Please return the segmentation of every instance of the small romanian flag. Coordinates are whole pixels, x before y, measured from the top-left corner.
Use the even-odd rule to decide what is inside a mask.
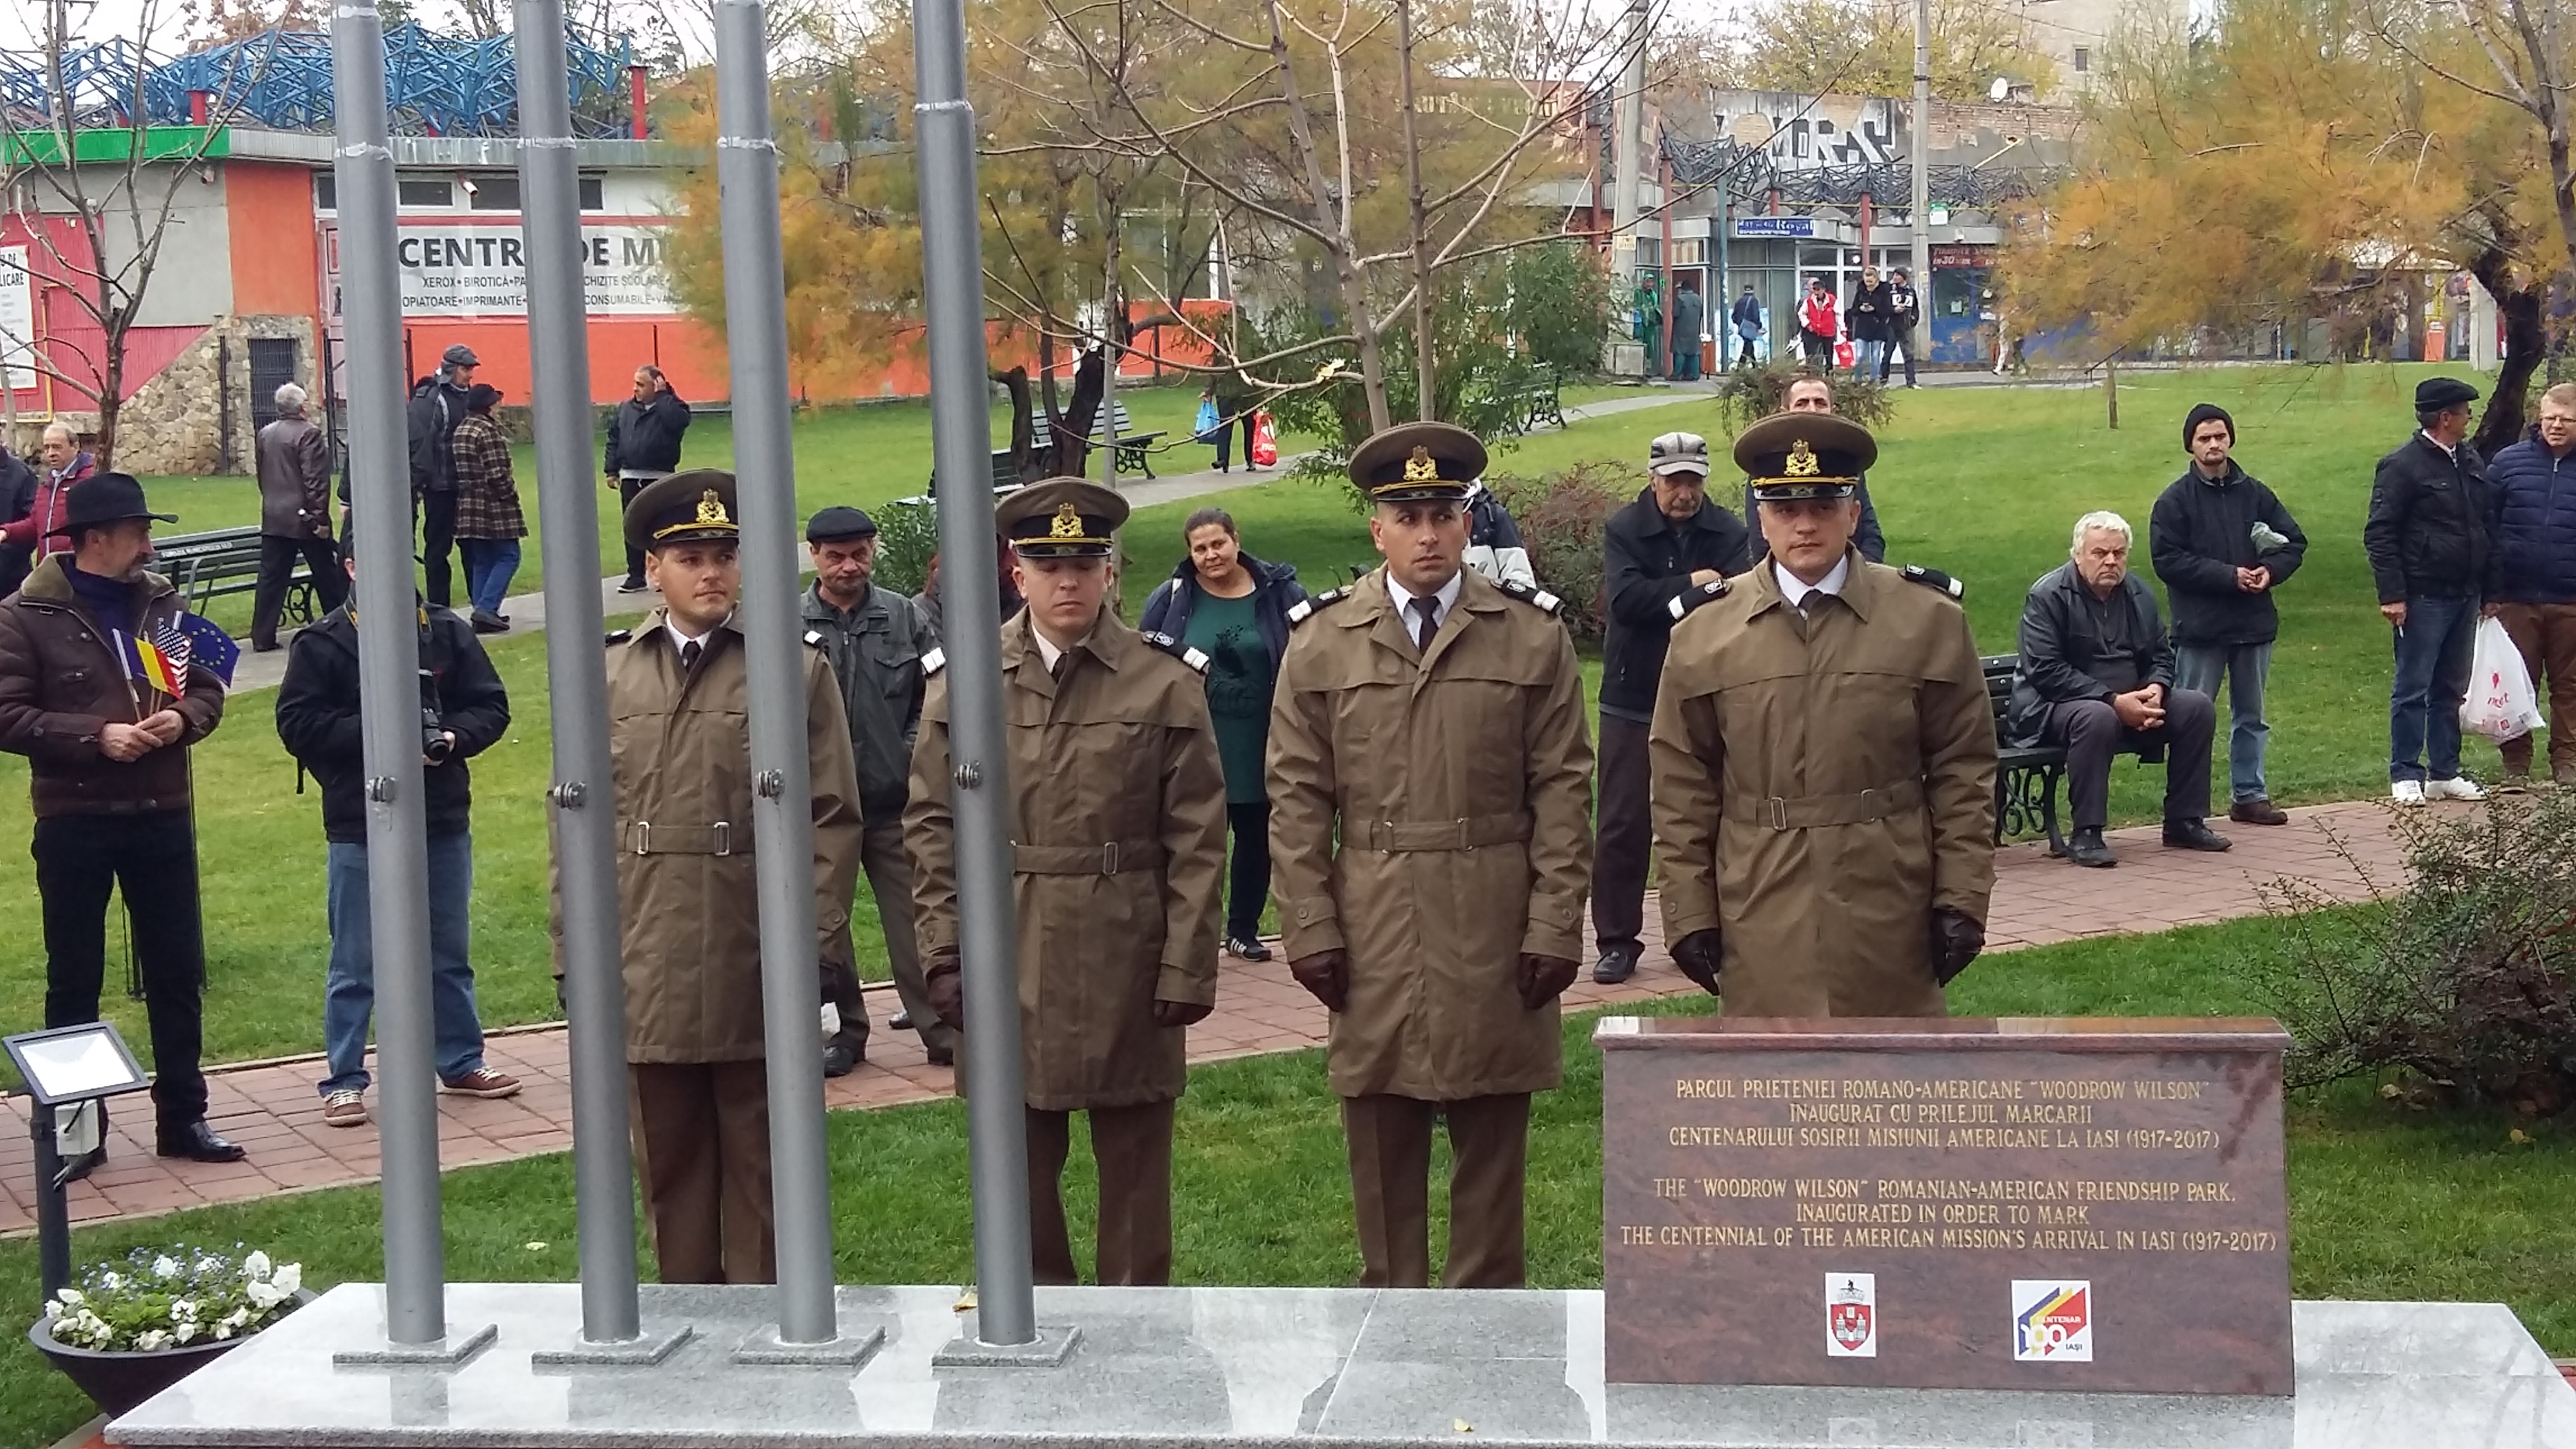
[[[188,638],[172,625],[161,625],[149,635],[131,636],[125,639],[127,663],[132,677],[160,693],[176,699],[184,695],[191,650]]]

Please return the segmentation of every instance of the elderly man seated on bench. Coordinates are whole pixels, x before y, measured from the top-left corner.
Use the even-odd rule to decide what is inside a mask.
[[[2133,531],[2118,514],[2099,510],[2084,516],[2074,526],[2070,561],[2032,585],[2019,629],[2019,655],[2006,732],[2017,745],[2041,744],[2064,749],[2073,827],[2065,854],[2076,865],[2100,868],[2117,864],[2104,838],[2110,765],[2115,752],[2137,753],[2147,762],[2166,756],[2163,842],[2171,848],[2226,851],[2232,842],[2208,829],[2215,710],[2208,695],[2174,687],[2174,653],[2153,592],[2127,569]]]

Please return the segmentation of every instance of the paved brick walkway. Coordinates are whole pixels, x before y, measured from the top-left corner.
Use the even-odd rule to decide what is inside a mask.
[[[2167,851],[2156,844],[2154,827],[2113,833],[2123,864],[2111,871],[2084,871],[2047,858],[2038,844],[2002,850],[1988,949],[1999,951],[2090,936],[2152,931],[2252,914],[2260,909],[2253,886],[2285,876],[2307,880],[2340,897],[2359,895],[2362,883],[2331,847],[2328,831],[2342,836],[2382,880],[2394,876],[2399,855],[2382,806],[2357,802],[2294,810],[2294,824],[2279,829],[2233,828],[2237,849],[2219,857]],[[165,1162],[151,1154],[149,1105],[132,1098],[112,1124],[110,1162],[70,1192],[75,1220],[149,1216],[190,1207],[374,1180],[378,1172],[376,1131],[325,1127],[315,1086],[318,1058],[221,1068],[209,1074],[215,1127],[249,1149],[248,1161],[219,1167]],[[520,1097],[503,1101],[441,1098],[441,1162],[448,1168],[568,1150],[569,1085],[563,1029],[551,1026],[492,1034],[487,1059],[527,1083]],[[1324,1041],[1325,1014],[1276,961],[1258,966],[1228,958],[1223,967],[1217,1012],[1190,1032],[1191,1060],[1197,1062],[1308,1048]],[[868,1063],[827,1086],[827,1102],[834,1109],[869,1109],[947,1096],[951,1073],[926,1064],[913,1034],[884,1030],[892,994],[870,993],[876,1030]],[[25,1098],[11,1097],[0,1130],[0,1236],[32,1230],[31,1155]],[[1696,991],[1663,955],[1650,905],[1646,967],[1617,989],[1595,986],[1586,974],[1564,999],[1571,1009]]]

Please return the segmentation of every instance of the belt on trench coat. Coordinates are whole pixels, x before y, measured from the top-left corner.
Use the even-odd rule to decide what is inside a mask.
[[[1525,811],[1432,822],[1368,822],[1349,843],[1354,848],[1384,853],[1463,851],[1485,846],[1529,841],[1533,830],[1532,817]]]
[[[647,821],[621,821],[617,830],[620,850],[638,856],[663,855],[692,855],[723,856],[751,853],[753,836],[748,828],[737,831],[730,822],[721,821],[708,825],[670,825]]]
[[[1038,875],[1116,875],[1124,871],[1156,869],[1163,865],[1167,855],[1160,840],[1111,841],[1092,846],[1036,846],[1013,843],[1014,873]]]
[[[1905,780],[1886,786],[1850,793],[1789,798],[1730,795],[1722,808],[1726,819],[1765,826],[1775,831],[1864,823],[1919,809],[1924,801],[1919,780]]]

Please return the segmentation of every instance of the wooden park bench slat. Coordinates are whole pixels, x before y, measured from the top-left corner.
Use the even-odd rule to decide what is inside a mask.
[[[1150,448],[1168,434],[1163,430],[1138,431],[1124,401],[1113,402],[1113,414],[1117,427],[1117,465],[1122,472],[1141,473],[1149,480],[1155,476],[1150,464]],[[999,488],[1020,482],[1011,449],[992,450],[989,461],[993,483]],[[1047,416],[1042,411],[1033,416],[1032,453],[1052,446],[1051,425]],[[1094,447],[1106,446],[1106,438],[1095,429],[1089,440]]]
[[[254,592],[262,549],[260,528],[250,526],[154,538],[154,570],[171,578],[191,611],[201,613],[211,599]],[[298,554],[285,598],[285,618],[299,626],[314,621],[314,600],[310,571]]]

